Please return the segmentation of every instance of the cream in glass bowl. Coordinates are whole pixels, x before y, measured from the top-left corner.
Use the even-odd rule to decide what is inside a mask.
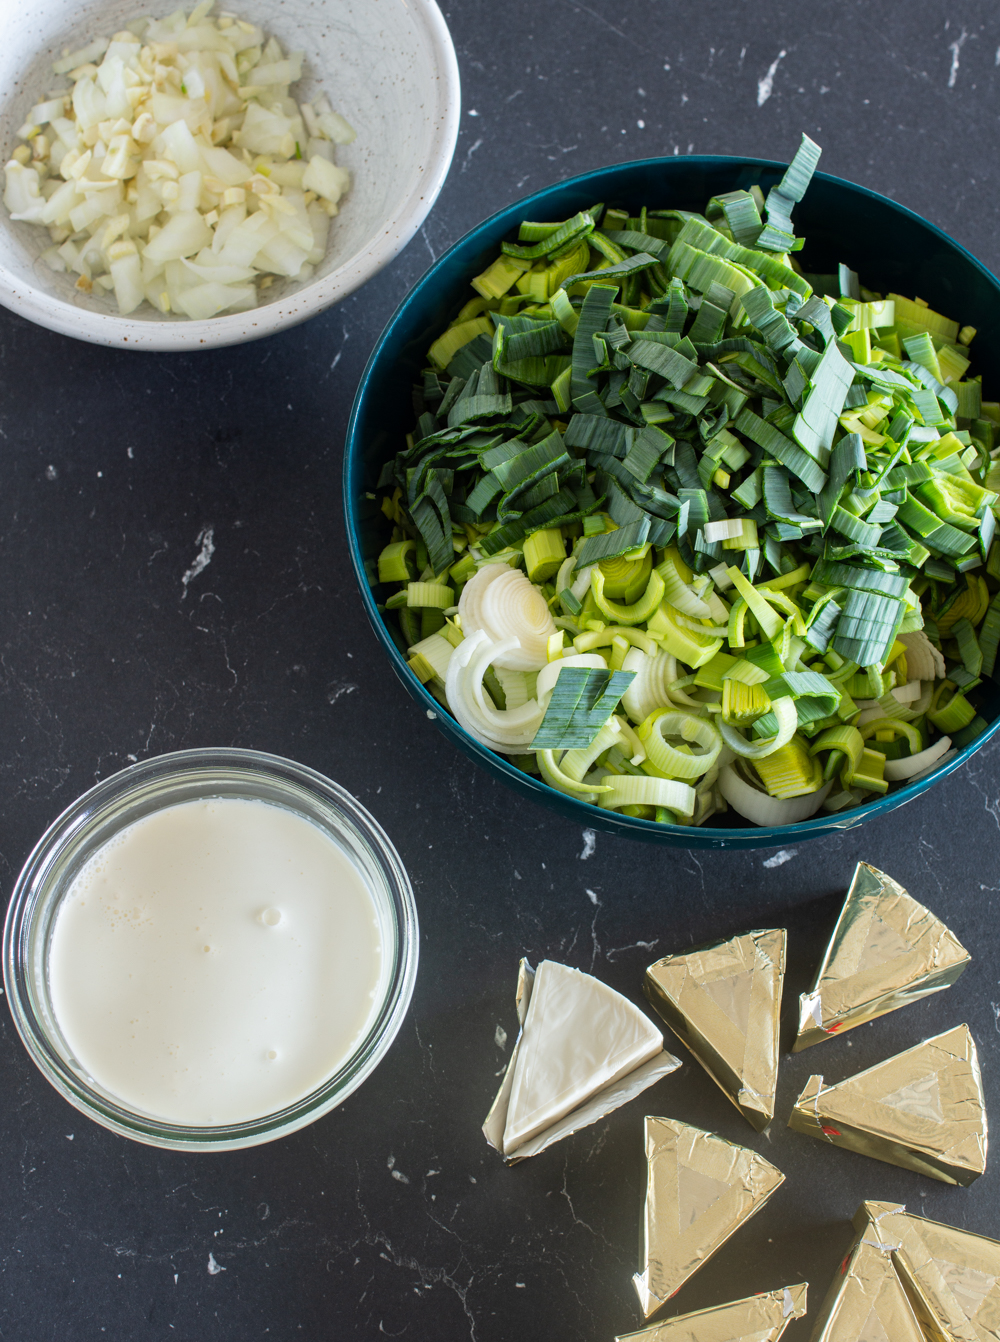
[[[367,812],[337,785],[301,765],[257,752],[219,749],[181,752],[143,762],[97,785],[56,820],[29,858],[12,897],[5,930],[4,969],[7,998],[23,1040],[43,1074],[76,1107],[113,1131],[154,1145],[187,1150],[233,1149],[273,1139],[311,1122],[342,1101],[376,1066],[398,1030],[412,993],[417,961],[416,914],[408,878],[390,842]]]

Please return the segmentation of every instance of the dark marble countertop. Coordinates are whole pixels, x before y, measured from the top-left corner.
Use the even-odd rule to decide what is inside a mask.
[[[421,916],[421,969],[411,1010],[383,1066],[341,1107],[298,1135],[239,1154],[186,1157],[113,1137],[68,1106],[33,1067],[5,1010],[0,1019],[0,1338],[16,1341],[411,1338],[426,1342],[610,1337],[640,1326],[633,1290],[643,1182],[642,1112],[668,1112],[755,1148],[787,1173],[785,1187],[679,1294],[678,1312],[807,1279],[816,1309],[850,1238],[849,1219],[862,1198],[897,1200],[938,1219],[1000,1237],[1000,1170],[965,1191],[807,1140],[781,1124],[813,1069],[836,1080],[963,1020],[979,1043],[989,1103],[1000,1114],[1000,976],[996,922],[1000,881],[1000,747],[993,745],[919,801],[861,829],[785,852],[690,853],[587,833],[513,794],[452,749],[396,681],[366,623],[344,546],[340,488],[341,445],[355,385],[381,325],[430,261],[480,219],[522,193],[610,161],[687,151],[789,157],[804,129],[824,146],[823,168],[883,192],[933,220],[994,269],[1000,255],[998,133],[1000,17],[994,4],[924,0],[875,8],[849,0],[743,2],[458,0],[448,11],[464,79],[462,130],[452,172],[434,212],[404,254],[360,293],[305,326],[255,344],[189,356],[117,353],[60,338],[0,310],[0,873],[6,893],[41,830],[82,790],[132,761],[177,748],[232,743],[293,756],[353,791],[389,831],[411,873]],[[507,1170],[479,1133],[515,1033],[513,994],[518,957],[555,958],[593,972],[635,1000],[651,957],[759,925],[789,928],[786,1014],[811,975],[857,859],[885,868],[946,920],[976,957],[957,987],[782,1064],[777,1122],[758,1137],[693,1062],[624,1109],[523,1165]],[[789,1342],[808,1337],[806,1319],[788,1328]]]

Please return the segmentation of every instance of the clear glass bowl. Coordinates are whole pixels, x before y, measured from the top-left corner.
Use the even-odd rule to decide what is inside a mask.
[[[301,1128],[333,1109],[359,1086],[381,1061],[400,1027],[412,997],[418,961],[418,917],[409,878],[391,842],[369,813],[346,791],[313,770],[283,758],[251,750],[212,748],[171,753],[137,764],[103,781],[75,801],[49,828],[31,854],[17,882],[7,914],[3,948],[5,989],[17,1029],[38,1068],[66,1100],[93,1120],[119,1134],[157,1147],[190,1151],[232,1150],[270,1141]],[[85,863],[101,846],[127,826],[156,811],[183,802],[211,798],[250,799],[276,804],[319,826],[351,860],[372,895],[381,929],[384,965],[379,1000],[367,1032],[350,1059],[315,1091],[280,1111],[247,1122],[217,1127],[182,1126],[136,1111],[105,1090],[76,1061],[61,1032],[52,1005],[48,979],[49,946],[60,902]]]

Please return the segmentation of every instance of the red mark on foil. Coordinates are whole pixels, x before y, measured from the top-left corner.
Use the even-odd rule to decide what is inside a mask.
[[[842,1023],[838,1022],[830,1026],[823,1026],[824,1030],[829,1034],[836,1034],[842,1027]]]
[[[836,1128],[828,1126],[822,1126],[821,1131],[822,1129],[823,1134],[829,1137],[837,1137],[841,1136],[841,1132]]]
[[[840,1265],[840,1272],[843,1276],[847,1271],[850,1255],[847,1255]]]

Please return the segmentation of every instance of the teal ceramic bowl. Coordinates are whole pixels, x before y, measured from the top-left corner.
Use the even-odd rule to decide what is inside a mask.
[[[522,218],[561,220],[599,200],[637,212],[642,204],[699,210],[711,196],[759,183],[766,192],[785,172],[782,163],[719,156],[690,156],[645,160],[597,170],[544,189],[504,209],[468,233],[428,270],[395,312],[377,344],[361,380],[350,420],[344,460],[344,493],[347,529],[353,562],[367,614],[396,673],[420,707],[433,715],[440,730],[460,749],[514,789],[583,826],[685,848],[751,848],[793,843],[851,828],[913,800],[967,761],[1000,727],[1000,687],[986,681],[979,691],[979,711],[990,725],[983,735],[928,775],[848,813],[816,817],[794,825],[764,828],[740,821],[731,810],[700,827],[669,826],[613,813],[557,792],[474,741],[419,683],[376,604],[386,595],[377,582],[377,556],[389,538],[385,519],[370,498],[383,462],[397,451],[413,424],[411,385],[419,379],[428,346],[467,301],[469,281],[486,267],[504,239],[513,238]],[[796,211],[797,232],[808,240],[801,258],[807,271],[828,272],[844,261],[873,289],[919,295],[935,309],[977,328],[974,367],[994,396],[1000,391],[1000,283],[983,265],[936,227],[881,195],[819,172]]]

